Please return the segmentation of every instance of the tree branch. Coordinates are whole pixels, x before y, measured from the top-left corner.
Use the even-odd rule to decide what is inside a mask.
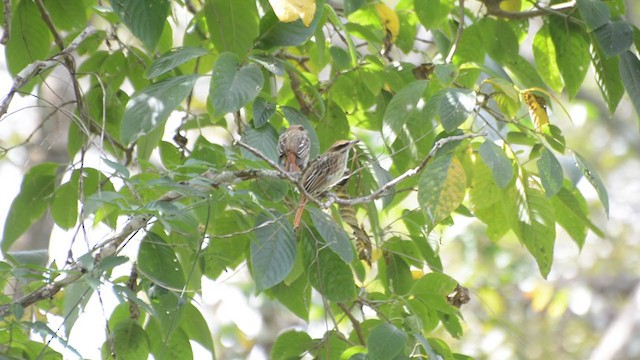
[[[416,167],[408,170],[394,179],[388,182],[372,193],[370,195],[357,198],[347,199],[334,197],[335,203],[342,204],[351,205],[367,203],[380,198],[385,195],[387,191],[397,184],[410,177],[419,174],[426,166],[430,160],[434,157],[438,150],[448,143],[483,136],[485,134],[466,134],[464,135],[458,135],[440,139],[434,145],[424,160]]]
[[[238,182],[262,177],[281,178],[286,178],[288,173],[262,169],[247,169],[243,170],[216,172],[212,170],[208,170],[199,177],[183,184],[195,189],[208,191],[212,188],[233,184]],[[71,270],[67,271],[65,276],[41,287],[7,304],[0,305],[0,317],[6,316],[14,307],[19,306],[25,308],[37,302],[51,298],[65,287],[79,280],[87,273],[87,269],[80,263],[76,262],[70,266]],[[93,258],[94,266],[98,264],[105,258],[117,254],[122,244],[130,237],[145,227],[152,216],[148,214],[134,216],[129,220],[120,233],[96,246],[91,252],[98,252]],[[173,202],[183,197],[182,193],[172,190],[160,197],[158,201]],[[202,181],[203,177],[208,181]]]
[[[60,64],[60,58],[69,55],[76,50],[79,45],[88,37],[96,33],[96,29],[92,26],[89,26],[82,31],[69,45],[59,53],[46,60],[42,61],[38,60],[28,65],[15,76],[13,84],[10,90],[0,103],[0,118],[6,114],[10,103],[14,95],[32,79],[46,70],[59,64]]]
[[[447,63],[451,63],[456,51],[463,32],[464,26],[464,13],[465,9],[464,4],[464,0],[459,0],[460,14],[459,24],[454,41],[448,54],[445,61]]]
[[[4,32],[0,40],[0,44],[6,45],[9,40],[11,36],[12,9],[11,0],[3,0],[4,8]]]
[[[275,162],[263,155],[260,151],[237,139],[236,144],[265,161],[276,170],[262,169],[248,169],[218,172],[210,169],[199,176],[181,184],[190,189],[204,192],[208,192],[213,188],[232,185],[239,182],[259,178],[276,178],[288,180],[295,184],[307,197],[320,206],[328,206],[308,194],[301,185],[297,177],[281,169]],[[45,285],[7,304],[0,305],[0,317],[7,315],[16,305],[24,308],[42,300],[51,298],[62,289],[72,283],[81,279],[88,271],[81,263],[75,262],[70,266],[70,270],[65,272],[66,276]],[[407,171],[384,185],[374,192],[367,196],[352,199],[332,198],[336,203],[350,205],[370,202],[384,196],[387,190],[405,179],[421,172],[435,155],[437,151],[447,144],[456,141],[482,136],[482,134],[466,134],[447,137],[437,141],[425,159],[416,167]],[[105,258],[117,254],[122,244],[129,238],[147,226],[152,214],[140,214],[131,217],[119,234],[95,246],[91,253],[98,252],[93,257],[94,266],[98,264]],[[184,193],[177,190],[172,190],[159,197],[157,201],[172,202],[183,198]]]
[[[61,37],[57,31],[53,23],[50,15],[44,5],[42,0],[35,0],[35,3],[39,10],[42,18],[52,35],[54,39],[54,41],[61,51],[65,50],[64,49],[64,44]]]

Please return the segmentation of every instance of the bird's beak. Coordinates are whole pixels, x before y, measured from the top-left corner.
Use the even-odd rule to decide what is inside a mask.
[[[360,142],[360,140],[359,139],[355,139],[355,140],[350,141],[350,146],[352,146]]]

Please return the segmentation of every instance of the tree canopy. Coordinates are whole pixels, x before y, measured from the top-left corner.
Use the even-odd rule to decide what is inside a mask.
[[[512,240],[523,246],[509,251],[528,253],[544,279],[552,270],[557,229],[562,228],[581,249],[589,232],[602,236],[578,183],[585,179],[596,192],[604,214],[610,214],[607,189],[589,157],[581,155],[564,135],[572,130],[553,121],[558,117],[571,118],[566,106],[578,97],[591,68],[603,101],[612,115],[626,92],[640,113],[640,30],[625,20],[624,0],[531,1],[527,0],[401,0],[393,3],[369,0],[183,0],[5,0],[0,15],[6,66],[14,82],[0,100],[0,120],[18,116],[9,110],[18,96],[34,96],[43,110],[34,135],[57,113],[67,138],[54,139],[66,147],[66,158],[34,162],[27,170],[6,219],[1,242],[0,285],[7,290],[0,297],[0,352],[13,359],[63,358],[59,349],[81,356],[68,337],[90,300],[112,291],[120,304],[104,315],[102,358],[193,358],[192,342],[225,359],[218,345],[223,334],[211,334],[200,304],[204,280],[219,281],[246,269],[251,277],[248,292],[281,305],[304,322],[314,321],[314,307],[320,307],[326,330],[320,338],[299,329],[285,328],[267,348],[273,360],[309,356],[324,359],[468,359],[452,350],[442,329],[455,339],[463,335],[461,308],[470,300],[469,290],[450,275],[439,248],[448,246],[447,230],[483,224],[474,241],[502,246]],[[323,197],[309,202],[299,230],[291,227],[301,190],[298,176],[284,172],[278,164],[276,146],[279,134],[289,125],[302,125],[310,134],[312,159],[339,139],[360,139],[349,160],[348,178]],[[16,250],[15,244],[43,218],[50,217],[67,238],[46,239],[46,250]],[[27,147],[31,136],[2,149],[4,156]],[[65,248],[67,261],[54,260],[49,248]],[[62,76],[68,82],[65,96],[54,91]]]

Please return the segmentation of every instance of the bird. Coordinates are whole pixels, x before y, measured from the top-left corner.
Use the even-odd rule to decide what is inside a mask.
[[[280,163],[284,165],[284,170],[288,172],[299,173],[305,168],[309,160],[310,140],[307,132],[302,125],[293,125],[280,135],[278,142],[277,149]]]
[[[321,195],[327,190],[331,188],[342,180],[347,167],[347,163],[350,149],[360,141],[359,140],[340,140],[334,143],[326,152],[319,156],[309,164],[302,173],[301,184],[306,193],[313,197],[317,197]],[[305,207],[308,200],[306,194],[301,194],[300,202],[295,216],[293,225],[294,229],[298,228]]]

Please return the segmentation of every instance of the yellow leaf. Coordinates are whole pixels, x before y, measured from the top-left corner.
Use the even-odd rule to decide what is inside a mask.
[[[379,3],[375,5],[376,10],[382,21],[385,26],[386,30],[391,34],[391,39],[393,43],[397,37],[399,33],[400,27],[399,19],[395,11],[383,3]]]
[[[270,3],[276,15],[281,22],[292,22],[302,18],[304,25],[308,27],[311,23],[315,14],[316,6],[315,0],[269,0]]]
[[[503,0],[500,4],[500,8],[505,11],[513,12],[517,12],[521,10],[521,0]]]
[[[536,129],[540,130],[544,126],[549,124],[549,120],[548,115],[546,111],[546,102],[543,98],[538,96],[531,92],[525,91],[523,95],[525,103],[527,104],[531,118],[535,125]]]
[[[414,280],[416,280],[421,278],[424,276],[424,272],[422,270],[414,269],[415,270],[411,270],[412,278]]]

